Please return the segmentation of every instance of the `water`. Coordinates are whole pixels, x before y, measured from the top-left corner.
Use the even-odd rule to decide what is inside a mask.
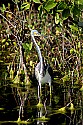
[[[53,91],[52,100],[52,104],[53,105],[49,106],[49,86],[47,86],[48,91],[47,92],[47,96],[44,97],[45,92],[43,91],[42,94],[42,104],[44,105],[38,107],[37,90],[37,85],[36,87],[32,87],[26,92],[22,87],[19,90],[20,94],[18,94],[18,88],[12,87],[11,88],[11,84],[6,85],[8,86],[2,86],[0,89],[0,124],[2,125],[6,124],[11,125],[23,124],[40,125],[67,125],[65,124],[72,125],[83,125],[82,114],[83,116],[83,110],[82,103],[81,99],[78,98],[78,101],[76,97],[75,102],[72,99],[70,102],[66,102],[66,104],[64,107],[64,93],[67,94],[67,92],[61,91],[59,91],[63,89],[60,87],[55,91],[54,89]],[[19,111],[21,103],[20,101],[20,97],[22,94],[22,96],[26,95],[27,92],[27,95],[26,99],[24,103],[23,110],[20,114],[20,119],[22,120],[19,120]],[[73,105],[73,101],[75,103],[73,108],[75,107],[75,109],[73,109],[69,110],[70,104],[72,103]],[[43,86],[42,88],[43,90],[45,89],[44,87],[46,86]],[[81,93],[79,92],[80,97],[81,97]],[[59,93],[60,95],[60,96],[58,95]],[[21,90],[23,91],[20,91]]]
[[[6,70],[1,74],[0,93],[0,125],[8,124],[9,125],[27,124],[36,125],[83,125],[83,93],[82,89],[80,89],[78,84],[76,84],[72,81],[74,81],[73,75],[71,81],[67,81],[64,85],[64,82],[63,84],[59,77],[53,80],[52,85],[52,99],[51,97],[52,104],[50,107],[49,103],[50,105],[50,97],[49,90],[50,92],[49,86],[48,84],[44,85],[42,85],[42,93],[40,102],[39,103],[38,96],[38,92],[37,81],[34,79],[33,79],[30,87],[24,87],[26,86],[22,83],[13,83],[9,77],[10,77]]]

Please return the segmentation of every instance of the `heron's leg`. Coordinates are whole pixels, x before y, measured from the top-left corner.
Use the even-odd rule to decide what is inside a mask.
[[[50,105],[51,107],[51,103],[52,95],[52,86],[50,86]]]
[[[50,92],[50,105],[51,107],[51,103],[52,93],[52,89],[51,82],[49,82]]]
[[[40,89],[40,98],[42,94],[41,86],[41,82],[39,83]]]
[[[41,82],[39,80],[38,91],[38,97],[40,103],[41,101]]]
[[[40,86],[38,84],[38,100],[40,97]]]

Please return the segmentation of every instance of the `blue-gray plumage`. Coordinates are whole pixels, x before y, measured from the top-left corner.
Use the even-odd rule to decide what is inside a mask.
[[[50,89],[50,98],[51,96],[51,75],[49,74],[51,74],[50,70],[51,72],[50,68],[51,69],[49,65],[48,64],[44,62],[44,58],[43,58],[39,47],[37,43],[36,44],[35,36],[41,36],[41,34],[36,30],[31,30],[31,37],[36,47],[37,52],[39,57],[39,61],[41,61],[36,65],[35,69],[35,73],[36,79],[37,79],[39,83],[40,90],[41,92],[41,84],[48,83],[49,83]],[[39,93],[38,96],[39,98]],[[51,100],[50,103],[51,105]]]

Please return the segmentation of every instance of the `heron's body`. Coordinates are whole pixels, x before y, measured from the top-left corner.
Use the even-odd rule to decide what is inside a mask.
[[[50,68],[49,65],[45,65],[47,66],[44,66],[44,68],[42,76],[40,80],[41,84],[48,83],[49,83],[49,87],[51,84],[51,77],[48,69]],[[41,75],[40,72],[40,61],[35,68],[35,75],[37,80],[39,81],[40,75]]]
[[[48,83],[49,83],[50,91],[50,98],[51,96],[51,75],[50,75],[52,70],[49,69],[51,69],[49,65],[46,63],[44,63],[44,59],[43,58],[39,47],[37,43],[36,44],[35,36],[41,36],[39,32],[36,30],[32,30],[31,32],[31,36],[34,43],[36,47],[37,52],[39,57],[39,61],[40,61],[35,68],[35,74],[36,78],[38,81],[39,82],[38,89],[39,90],[41,91],[41,84]],[[38,97],[40,100],[40,96],[38,92]],[[51,105],[51,100],[50,103]]]

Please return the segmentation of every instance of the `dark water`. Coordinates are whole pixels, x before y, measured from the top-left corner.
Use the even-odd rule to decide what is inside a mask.
[[[44,106],[40,108],[38,107],[37,106],[38,102],[37,91],[37,84],[33,83],[32,84],[32,85],[28,91],[26,99],[24,102],[23,113],[23,117],[21,111],[20,117],[21,121],[20,122],[18,121],[19,115],[19,109],[21,104],[20,100],[20,96],[26,95],[26,90],[23,86],[17,87],[16,88],[16,84],[14,85],[12,85],[12,83],[9,78],[9,80],[1,80],[0,91],[0,125],[18,125],[22,124],[41,125],[83,125],[83,93],[79,91],[78,87],[74,89],[73,93],[71,93],[72,91],[67,85],[66,89],[62,84],[55,83],[55,81],[52,85],[52,104],[53,105],[49,106],[49,86],[42,86],[42,99],[41,99]],[[69,110],[71,103],[74,104],[74,110],[72,111]],[[39,118],[39,115],[43,117],[44,115],[45,117],[43,118]],[[60,112],[57,111],[62,108],[63,108],[63,110],[60,110]],[[65,111],[64,112],[64,108],[62,107],[65,107]],[[71,94],[71,96],[67,95],[70,94]],[[19,93],[18,91],[19,89]],[[71,97],[72,95],[72,99]]]
[[[0,124],[3,125],[12,125],[23,124],[40,125],[83,125],[83,120],[81,119],[82,115],[81,117],[82,114],[81,114],[83,110],[83,107],[82,109],[78,109],[78,111],[75,110],[71,115],[71,112],[70,111],[66,109],[68,111],[65,113],[57,113],[56,110],[60,108],[63,103],[63,98],[62,100],[62,104],[61,101],[58,103],[56,105],[52,99],[52,106],[49,106],[48,104],[49,100],[47,103],[46,108],[47,113],[46,114],[46,118],[49,118],[47,119],[42,119],[38,118],[38,112],[41,113],[41,112],[37,107],[38,100],[36,100],[35,94],[34,96],[32,92],[30,96],[30,92],[28,96],[29,96],[31,97],[26,97],[28,98],[25,102],[24,110],[23,114],[23,118],[21,115],[21,120],[23,121],[27,121],[27,123],[17,122],[19,114],[19,110],[20,104],[17,98],[20,98],[18,97],[17,97],[15,92],[16,92],[14,88],[12,92],[12,89],[9,84],[8,86],[4,86],[0,88],[0,94],[1,92],[0,97]],[[43,108],[42,111],[43,113],[41,114],[45,115],[45,108]],[[60,97],[63,97],[63,93],[62,96]]]

